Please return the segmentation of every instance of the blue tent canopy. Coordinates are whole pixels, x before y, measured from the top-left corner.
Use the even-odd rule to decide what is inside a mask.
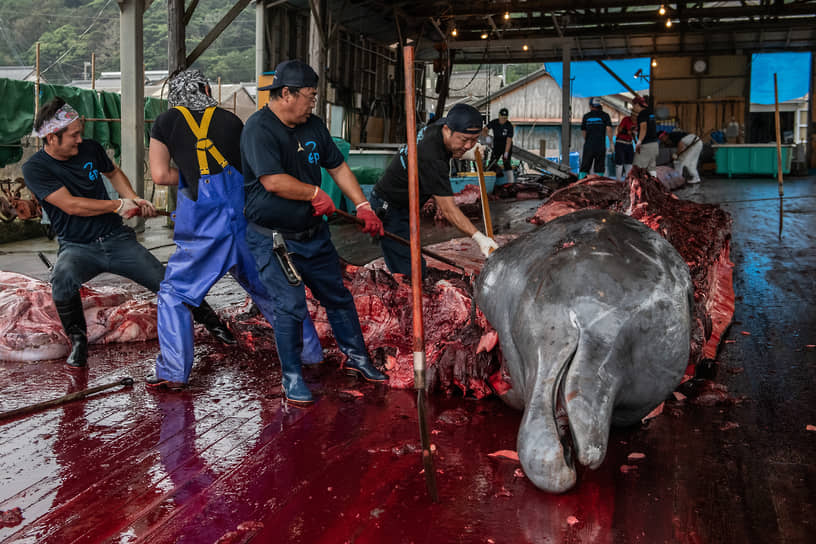
[[[570,77],[572,84],[571,95],[582,97],[600,96],[619,93],[628,91],[624,87],[595,61],[570,62]],[[632,88],[638,91],[646,89],[648,95],[648,84],[646,79],[634,78],[639,69],[648,79],[650,73],[650,58],[636,58],[634,59],[608,60],[602,61]],[[545,63],[549,74],[562,86],[562,63],[561,62]]]
[[[777,73],[778,98],[780,103],[802,97],[809,93],[809,83],[811,59],[811,52],[792,52],[788,53],[764,53],[752,55],[750,102],[760,104],[774,104],[774,87],[773,74]]]

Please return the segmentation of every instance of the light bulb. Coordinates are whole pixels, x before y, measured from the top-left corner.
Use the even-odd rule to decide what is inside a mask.
[[[665,24],[667,28],[670,28],[672,26],[672,22],[671,19],[667,19]]]
[[[664,15],[666,12],[665,8],[662,4],[659,9],[659,13],[660,15]]]
[[[505,20],[509,20],[510,18],[510,14],[509,12],[505,12],[504,17]]]
[[[653,67],[657,67],[658,64],[656,60],[654,58],[651,63],[652,68]]]
[[[527,50],[529,49],[527,44],[524,44],[522,48],[524,52],[525,51],[529,51]]]
[[[481,36],[481,39],[487,39],[488,35],[487,33],[483,33]]]
[[[453,28],[451,32],[451,35],[455,37],[456,36],[458,35],[457,29],[455,28]]]

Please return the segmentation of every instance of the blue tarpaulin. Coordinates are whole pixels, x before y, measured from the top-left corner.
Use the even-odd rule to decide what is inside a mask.
[[[627,92],[625,88],[595,61],[570,62],[570,77],[572,84],[571,95],[583,97],[599,96]],[[646,79],[634,78],[639,69],[647,79],[650,74],[650,58],[636,58],[634,59],[608,60],[602,61],[632,88],[639,92],[643,91],[647,95],[649,85]],[[560,87],[562,83],[562,63],[561,62],[545,63],[549,74],[553,76]]]
[[[773,74],[777,73],[778,98],[780,102],[800,98],[808,94],[811,59],[811,52],[790,52],[788,53],[765,53],[752,55],[750,102],[760,104],[774,104],[774,87]]]

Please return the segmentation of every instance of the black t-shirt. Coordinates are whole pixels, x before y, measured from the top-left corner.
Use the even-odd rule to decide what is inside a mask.
[[[507,121],[503,124],[500,123],[498,119],[493,119],[488,123],[487,128],[493,133],[493,150],[498,154],[503,154],[505,150],[507,138],[512,138],[514,135],[514,130],[511,122]]]
[[[87,243],[107,234],[122,226],[122,218],[114,212],[86,217],[68,214],[59,208],[46,201],[46,197],[65,186],[72,196],[101,200],[110,200],[101,175],[112,173],[115,167],[100,144],[93,140],[85,139],[79,144],[78,154],[64,161],[53,158],[42,149],[33,155],[22,167],[25,182],[30,191],[37,197],[49,217],[51,224],[59,239],[72,242]]]
[[[606,146],[606,127],[611,127],[612,125],[610,116],[605,112],[601,110],[591,110],[582,117],[581,129],[586,131],[585,146],[591,149],[604,149]]]
[[[245,215],[249,221],[268,228],[274,228],[287,232],[301,232],[319,223],[323,218],[313,215],[313,209],[310,202],[282,198],[266,190],[260,181],[260,177],[265,175],[288,174],[304,183],[321,186],[321,167],[328,169],[336,168],[344,162],[344,158],[321,119],[313,114],[305,123],[292,128],[286,127],[268,107],[263,107],[252,115],[247,121],[240,140],[245,188]]]
[[[163,143],[168,148],[169,152],[179,169],[185,184],[189,188],[193,198],[197,198],[197,190],[200,173],[196,150],[197,140],[181,112],[173,108],[158,117],[154,123],[151,132],[151,137]],[[208,136],[218,150],[230,164],[240,172],[241,170],[240,137],[243,126],[242,121],[232,113],[220,108],[216,108],[209,127]],[[223,170],[208,152],[206,153],[210,174],[217,174]],[[205,110],[190,110],[194,119],[200,125]]]
[[[640,124],[645,122],[647,126],[645,137],[639,138],[639,143],[650,143],[658,140],[657,136],[655,115],[650,108],[645,108],[638,113],[637,119],[638,131],[640,128]]]
[[[440,120],[440,124],[433,124],[425,127],[417,134],[417,153],[420,205],[424,204],[431,196],[452,196],[453,192],[449,178],[451,153],[445,147],[442,134],[442,125]],[[409,208],[409,196],[407,165],[407,145],[403,145],[387,167],[382,178],[376,184],[374,190],[386,201],[399,208]]]

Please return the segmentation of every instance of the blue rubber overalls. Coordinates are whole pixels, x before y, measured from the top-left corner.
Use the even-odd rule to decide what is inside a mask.
[[[229,164],[207,136],[215,107],[206,108],[200,127],[187,108],[177,106],[197,139],[197,155],[200,172],[197,201],[187,197],[189,190],[180,172],[177,209],[174,215],[175,222],[174,239],[177,251],[170,257],[158,295],[158,337],[161,350],[156,363],[156,377],[170,381],[187,383],[193,363],[193,321],[188,305],[199,306],[210,288],[228,271],[248,293],[269,322],[274,327],[273,302],[260,281],[255,262],[246,242],[247,223],[243,214],[244,194],[242,174]],[[302,359],[304,363],[322,362],[323,354],[312,320],[308,317],[303,323],[303,344]],[[206,155],[207,151],[223,169],[220,173],[210,175]]]

